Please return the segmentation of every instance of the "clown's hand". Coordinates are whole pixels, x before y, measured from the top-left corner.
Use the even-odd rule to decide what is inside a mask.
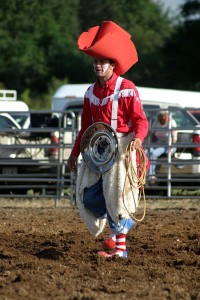
[[[138,138],[134,138],[133,142],[132,143],[132,150],[131,148],[132,152],[134,149],[139,149],[142,145],[142,141]]]
[[[68,167],[70,170],[71,171],[76,173],[77,171],[77,157],[71,154],[69,158],[68,159],[67,163]]]

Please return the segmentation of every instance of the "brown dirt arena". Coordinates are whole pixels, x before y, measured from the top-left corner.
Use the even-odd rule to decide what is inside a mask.
[[[62,300],[66,299],[81,300],[133,299],[166,300],[174,299],[191,300],[200,300],[200,200],[192,200],[165,200],[147,201],[147,209],[146,216],[143,222],[138,224],[128,235],[127,244],[129,253],[127,259],[120,258],[116,259],[102,259],[96,255],[101,246],[101,242],[108,232],[108,227],[103,234],[96,239],[91,236],[80,218],[76,208],[70,208],[66,200],[55,208],[50,199],[47,205],[47,200],[40,204],[37,200],[31,204],[26,201],[1,201],[0,213],[0,300],[16,300],[20,299],[35,300],[46,299]]]

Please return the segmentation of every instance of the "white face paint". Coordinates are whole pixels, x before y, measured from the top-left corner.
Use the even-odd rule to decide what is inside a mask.
[[[109,63],[102,65],[102,71],[103,73],[107,71],[110,65]]]

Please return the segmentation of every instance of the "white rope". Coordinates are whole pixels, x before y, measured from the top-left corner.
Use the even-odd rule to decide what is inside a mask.
[[[126,155],[125,160],[126,172],[124,185],[123,194],[124,196],[125,191],[125,187],[128,180],[131,187],[131,191],[132,190],[136,188],[140,190],[138,197],[139,197],[138,202],[139,203],[141,199],[141,196],[143,196],[144,204],[144,208],[142,218],[138,219],[130,212],[129,211],[124,202],[124,205],[126,209],[129,214],[135,221],[139,222],[143,221],[146,213],[146,201],[145,197],[144,186],[146,179],[146,156],[143,149],[142,148],[136,149],[135,149],[139,156],[139,170],[137,167],[137,172],[133,164],[131,157],[131,153],[133,148],[133,142],[134,141],[130,142],[126,149]],[[136,202],[133,194],[133,199],[135,203],[135,207],[136,206]],[[134,177],[138,179],[135,181]]]

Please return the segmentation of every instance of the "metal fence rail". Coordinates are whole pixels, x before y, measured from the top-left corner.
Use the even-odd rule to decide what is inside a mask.
[[[59,118],[57,126],[46,125],[24,129],[9,128],[5,129],[0,129],[0,198],[55,198],[55,203],[62,198],[70,198],[71,205],[75,205],[75,192],[76,176],[67,169],[67,159],[77,134],[80,128],[80,114],[76,115],[70,111],[67,112],[53,112],[54,114],[58,114]],[[146,197],[151,198],[199,198],[200,192],[200,156],[183,159],[173,158],[170,154],[165,157],[151,162],[156,164],[157,168],[157,180],[156,184],[151,184],[148,180],[148,173],[145,188]],[[189,142],[177,142],[176,147],[183,150],[187,148],[191,149],[200,147],[200,144],[194,144],[192,140]],[[160,146],[152,143],[148,136],[144,144],[147,153],[151,147]],[[51,114],[53,111],[31,111],[31,114]],[[168,149],[172,148],[170,137],[165,145]],[[56,156],[48,155],[56,148]],[[56,132],[57,138],[57,144],[52,138]],[[150,127],[149,133],[153,132],[156,128]],[[192,131],[195,129],[187,127],[188,130]],[[182,128],[177,128],[177,130],[182,130]],[[18,153],[16,156],[12,153]],[[166,130],[170,131],[171,127]]]

